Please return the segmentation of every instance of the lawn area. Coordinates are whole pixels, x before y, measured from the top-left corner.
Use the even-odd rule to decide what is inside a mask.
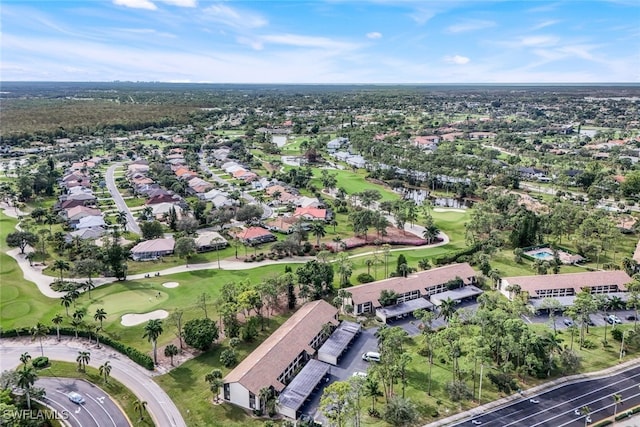
[[[241,426],[255,427],[262,426],[266,418],[258,419],[248,415],[248,413],[238,407],[229,404],[213,405],[213,396],[204,379],[205,375],[215,368],[220,368],[225,376],[231,369],[223,367],[219,361],[221,351],[225,349],[226,345],[217,345],[211,350],[195,358],[184,363],[167,374],[157,377],[156,381],[169,395],[180,410],[188,426],[210,426],[214,427]],[[285,321],[287,317],[281,316],[271,320],[265,331],[261,333],[258,339],[252,343],[243,343],[237,347],[238,360],[242,360],[260,343]],[[190,395],[188,399],[183,398],[186,394]]]
[[[77,306],[87,308],[89,323],[93,323],[92,317],[97,308],[104,308],[107,313],[107,318],[104,322],[105,333],[144,352],[150,352],[151,346],[146,340],[142,340],[144,324],[128,327],[122,326],[120,322],[122,315],[130,313],[144,313],[161,309],[171,312],[177,309],[184,310],[183,322],[205,316],[197,301],[197,297],[206,292],[209,296],[207,307],[209,317],[216,319],[218,314],[216,301],[223,283],[246,281],[253,283],[282,274],[286,264],[279,264],[258,267],[248,270],[233,271],[229,270],[200,270],[133,281],[117,282],[94,289],[89,297],[87,292],[78,299]],[[170,343],[175,337],[169,324],[165,321],[165,331],[158,340],[159,346]],[[56,303],[56,309],[40,320],[47,324],[56,313],[64,313],[63,307]],[[170,281],[181,284],[176,288],[166,288],[161,285]]]
[[[38,376],[43,377],[76,378],[85,380],[101,388],[123,409],[129,419],[137,426],[153,426],[154,424],[147,410],[144,411],[144,419],[141,420],[138,412],[134,410],[134,402],[138,399],[131,391],[122,384],[113,378],[109,378],[107,383],[105,383],[97,368],[86,366],[86,372],[81,372],[77,370],[77,365],[69,362],[55,361],[51,361],[51,365],[45,369],[38,370]]]
[[[127,207],[132,208],[143,206],[145,203],[145,199],[135,197],[133,198],[124,199],[125,203]]]
[[[40,320],[50,324],[50,318],[46,315],[54,306],[58,307],[58,301],[50,299],[42,295],[34,284],[25,280],[17,262],[7,254],[6,235],[13,231],[17,221],[0,212],[0,316],[0,325],[4,330],[15,327],[35,325]]]
[[[344,188],[347,193],[351,194],[364,191],[365,190],[379,190],[383,198],[380,200],[397,200],[401,196],[388,188],[378,184],[370,182],[365,179],[367,172],[366,170],[358,170],[354,172],[350,170],[335,170],[329,170],[330,174],[335,174],[337,182],[336,188]],[[311,183],[318,188],[323,188],[322,184],[320,180],[321,169],[317,168],[312,169],[314,179],[312,178]]]

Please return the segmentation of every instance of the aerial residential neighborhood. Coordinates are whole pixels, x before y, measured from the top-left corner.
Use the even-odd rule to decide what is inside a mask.
[[[640,421],[640,70],[637,1],[416,2],[412,1],[231,2],[202,0],[105,0],[82,2],[4,1],[0,9],[2,62],[0,73],[0,425],[22,427],[70,426],[255,427],[636,426]]]

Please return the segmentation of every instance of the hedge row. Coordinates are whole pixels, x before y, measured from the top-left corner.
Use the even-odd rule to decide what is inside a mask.
[[[141,366],[149,370],[153,370],[154,366],[153,359],[148,355],[134,348],[124,344],[109,337],[108,336],[100,335],[100,342],[125,355]],[[0,338],[5,338],[21,336],[30,336],[31,332],[29,328],[17,328],[0,331]],[[96,338],[95,334],[84,330],[78,330],[78,336],[81,337],[92,339]],[[76,333],[74,329],[70,328],[60,328],[60,334],[67,336],[75,336]],[[56,332],[55,328],[51,328],[49,334],[50,335],[56,336]]]
[[[477,252],[481,248],[480,244],[476,244],[468,247],[458,251],[445,254],[437,256],[433,259],[434,264],[439,266],[453,263],[457,261],[459,257],[472,255]]]

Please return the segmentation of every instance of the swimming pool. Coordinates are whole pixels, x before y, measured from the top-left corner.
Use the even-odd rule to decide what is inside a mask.
[[[529,255],[535,258],[545,260],[551,260],[554,258],[552,254],[548,252],[544,251],[538,251],[540,252],[530,253]]]

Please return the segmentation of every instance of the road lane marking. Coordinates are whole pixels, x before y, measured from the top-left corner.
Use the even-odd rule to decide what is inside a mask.
[[[100,408],[102,408],[109,418],[113,424],[113,425],[117,427],[117,425],[115,421],[112,417],[107,409],[103,406],[103,402],[105,398],[105,396],[98,397],[98,399],[93,398],[91,395],[87,394],[88,397],[95,401],[99,404]],[[102,399],[100,402],[97,400]]]

